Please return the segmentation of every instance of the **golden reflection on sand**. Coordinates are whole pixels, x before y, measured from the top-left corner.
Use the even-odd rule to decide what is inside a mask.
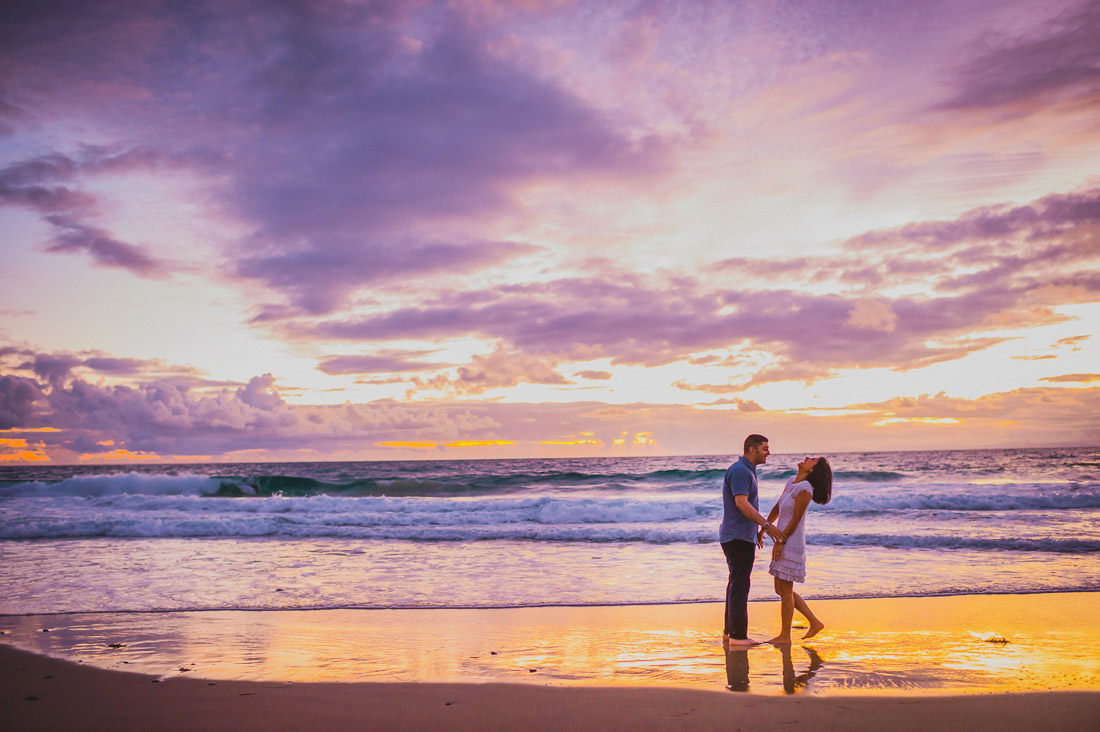
[[[810,643],[725,652],[717,633],[722,606],[715,604],[615,607],[448,610],[352,610],[106,614],[0,617],[1,641],[27,649],[101,666],[167,676],[187,674],[208,678],[298,682],[341,681],[486,682],[495,681],[549,684],[682,685],[764,694],[974,693],[1058,689],[1100,689],[1100,593],[815,601],[815,607],[828,627]],[[777,603],[753,603],[750,610],[752,636],[768,638],[778,620]]]

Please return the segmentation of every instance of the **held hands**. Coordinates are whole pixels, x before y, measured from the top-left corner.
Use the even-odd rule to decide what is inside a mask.
[[[769,525],[762,529],[762,532],[766,532],[776,545],[781,545],[786,539],[785,534],[773,525]]]
[[[765,532],[771,538],[777,547],[784,543],[786,538],[785,534],[773,525],[768,525],[765,527],[761,527],[758,532],[756,544],[759,548],[763,548],[764,544],[764,538]]]

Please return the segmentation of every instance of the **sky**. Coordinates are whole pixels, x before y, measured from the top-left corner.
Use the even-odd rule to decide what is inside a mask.
[[[776,453],[1100,445],[1100,3],[1073,1],[572,2],[565,0],[123,2],[40,0],[0,8],[0,460],[7,464],[438,459],[739,453],[745,434],[764,433]]]

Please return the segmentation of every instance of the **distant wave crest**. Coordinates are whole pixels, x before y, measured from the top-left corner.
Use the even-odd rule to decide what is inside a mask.
[[[329,481],[308,477],[271,474],[251,475],[155,474],[135,472],[76,476],[57,481],[0,481],[0,497],[41,496],[75,496],[100,497],[115,494],[142,495],[202,495],[223,498],[321,495],[355,497],[371,496],[443,497],[482,496],[552,490],[567,491],[717,491],[726,469],[700,469],[668,469],[637,473],[568,471],[480,473],[434,477],[361,478],[347,481]],[[853,470],[835,472],[836,484],[885,483],[904,481],[905,475],[892,471]],[[793,470],[776,470],[761,476],[763,481],[784,481],[795,474]]]

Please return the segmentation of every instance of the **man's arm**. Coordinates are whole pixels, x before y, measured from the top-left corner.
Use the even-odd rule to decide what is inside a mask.
[[[764,527],[764,530],[775,542],[780,543],[785,540],[783,533],[769,523],[767,519],[754,509],[745,494],[736,494],[734,497],[737,508],[749,519],[759,526]]]

